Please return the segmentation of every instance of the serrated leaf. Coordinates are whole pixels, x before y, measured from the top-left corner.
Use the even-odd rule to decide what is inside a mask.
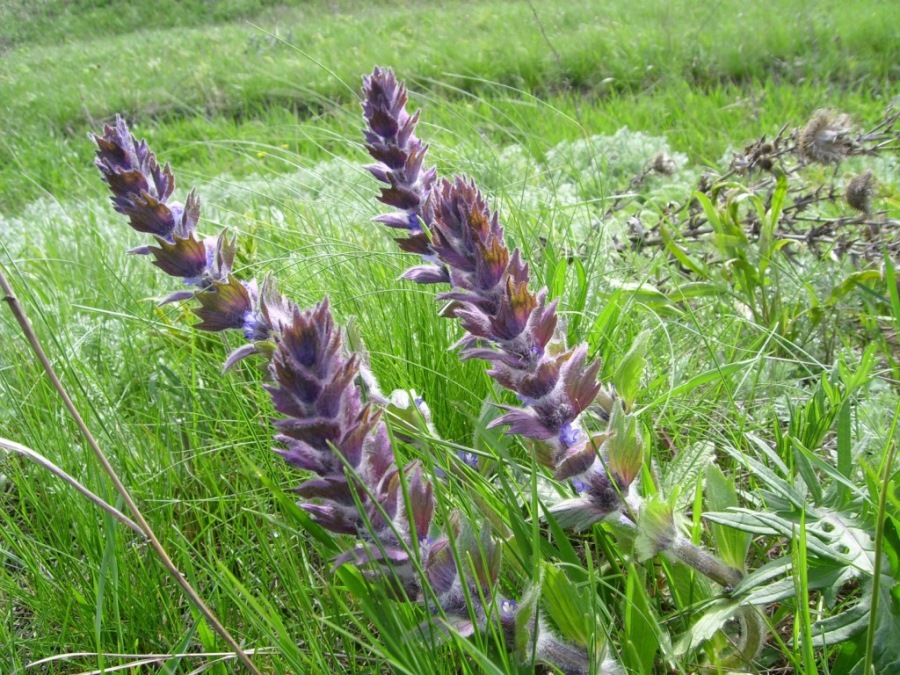
[[[662,481],[663,490],[665,495],[670,495],[679,490],[678,506],[687,506],[693,498],[694,488],[708,466],[713,460],[715,452],[715,446],[710,442],[703,441],[686,446],[668,464],[667,469]]]

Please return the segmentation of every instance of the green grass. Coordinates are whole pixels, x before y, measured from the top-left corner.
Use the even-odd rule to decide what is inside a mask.
[[[376,64],[391,64],[417,89],[455,98],[467,92],[496,98],[498,83],[552,98],[558,92],[577,92],[580,108],[605,110],[609,101],[620,101],[613,124],[635,124],[621,109],[634,107],[651,112],[654,134],[677,126],[683,86],[690,85],[694,96],[708,95],[752,119],[761,111],[778,109],[766,97],[787,98],[793,84],[816,90],[816,101],[791,104],[847,106],[862,99],[888,102],[900,55],[894,31],[900,12],[892,3],[870,3],[859,9],[840,3],[781,3],[775,23],[766,7],[731,1],[708,7],[694,3],[621,3],[608,7],[569,0],[554,1],[538,7],[539,25],[527,2],[419,3],[406,7],[374,3],[306,3],[267,11],[255,22],[233,21],[196,26],[198,15],[217,20],[247,15],[253,4],[225,3],[211,14],[189,4],[176,13],[155,6],[141,32],[123,32],[136,3],[124,15],[104,9],[55,11],[48,3],[44,39],[11,48],[0,62],[0,124],[5,132],[0,148],[0,210],[15,210],[39,195],[71,194],[79,185],[78,169],[89,160],[83,135],[118,112],[162,134],[202,115],[211,126],[157,145],[164,152],[191,140],[250,135],[257,142],[279,144],[284,139],[266,130],[298,116],[345,139],[348,127],[333,120],[354,99],[360,75]],[[6,28],[13,35],[31,30],[32,23],[15,15]],[[722,102],[720,86],[736,83],[742,85]],[[315,151],[306,142],[291,147],[303,156]],[[68,15],[90,18],[71,24]],[[671,109],[677,120],[662,114]]]
[[[635,672],[694,672],[727,646],[724,634],[680,650],[677,641],[717,599],[682,566],[663,560],[637,564],[602,527],[570,539],[533,527],[537,481],[525,446],[473,439],[484,401],[497,397],[482,365],[456,358],[457,325],[437,316],[431,291],[395,279],[411,263],[368,218],[378,213],[373,181],[357,167],[365,162],[356,94],[360,77],[375,64],[394,65],[424,112],[420,129],[442,174],[469,173],[500,208],[507,236],[524,250],[538,283],[551,285],[576,341],[587,340],[608,380],[640,331],[652,330],[652,347],[637,404],[649,457],[645,479],[678,482],[680,461],[711,443],[739,504],[781,513],[774,478],[742,460],[761,462],[810,497],[802,508],[807,524],[824,511],[881,519],[878,544],[896,575],[897,527],[896,476],[883,466],[897,397],[896,292],[880,277],[827,306],[828,293],[855,270],[847,261],[776,259],[762,286],[782,295],[784,314],[767,323],[753,316],[725,266],[704,268],[717,291],[682,303],[669,302],[689,280],[666,252],[612,255],[609,230],[589,235],[583,284],[563,250],[583,243],[606,198],[624,190],[652,147],[682,153],[687,164],[673,179],[650,184],[647,210],[662,207],[670,193],[686,197],[700,173],[756,137],[802,124],[817,107],[845,109],[862,127],[875,123],[897,90],[900,8],[895,2],[643,3],[540,2],[524,2],[291,3],[239,0],[217,3],[17,2],[0,12],[0,178],[0,258],[73,398],[179,566],[228,627],[248,646],[274,651],[258,658],[265,672],[482,672],[479,653],[492,654],[491,637],[419,650],[396,639],[423,619],[419,610],[351,591],[359,582],[348,570],[332,575],[328,561],[346,542],[315,539],[289,491],[301,479],[271,451],[270,404],[252,365],[222,377],[223,341],[191,330],[187,308],[153,306],[170,287],[145,260],[125,255],[140,240],[109,207],[85,135],[121,111],[178,175],[180,193],[196,184],[204,200],[205,232],[227,226],[239,234],[238,270],[245,276],[271,273],[302,307],[329,295],[339,323],[357,322],[383,390],[414,389],[428,400],[442,443],[399,445],[402,459],[444,464],[453,444],[505,452],[516,462],[496,464],[494,475],[437,484],[441,508],[490,512],[514,532],[504,560],[504,593],[518,597],[542,558],[557,564],[592,604],[616,653]],[[137,654],[222,651],[222,643],[197,616],[149,550],[61,482],[16,456],[0,454],[0,674],[65,653]],[[0,434],[42,452],[112,503],[117,499],[5,311],[0,313]],[[749,548],[748,572],[783,554],[804,563],[797,595],[763,607],[774,632],[751,671],[790,664],[808,675],[832,662],[832,674],[870,648],[864,641],[793,648],[791,632],[810,637],[816,620],[838,615],[862,595],[851,582],[827,603],[810,539],[759,535]],[[834,501],[812,499],[799,446],[841,469],[855,492],[815,464],[814,476],[843,485]],[[898,218],[900,181],[895,157],[845,168],[873,168],[881,182],[877,205]],[[694,506],[691,532],[711,543],[700,509],[716,502],[693,474],[683,481],[680,509]],[[47,672],[64,673],[116,666],[116,656],[90,656],[49,666]],[[850,373],[864,369],[863,349],[870,345],[871,377],[854,385]],[[672,639],[653,660],[641,652],[663,633]],[[210,658],[199,655],[165,672],[186,673]],[[880,611],[891,617],[891,592],[880,591]],[[834,372],[834,391],[820,384],[823,372]],[[238,672],[233,665],[216,665],[211,672]],[[569,588],[551,572],[547,583]]]

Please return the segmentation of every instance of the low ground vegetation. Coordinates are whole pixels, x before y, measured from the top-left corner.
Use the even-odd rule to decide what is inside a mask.
[[[176,289],[131,249],[147,242],[114,212],[90,163],[92,133],[121,113],[178,176],[177,200],[193,185],[204,201],[199,228],[205,236],[227,230],[238,237],[232,269],[242,279],[278,278],[278,290],[303,309],[326,297],[350,348],[365,355],[364,394],[383,408],[397,466],[421,467],[401,490],[407,499],[430,480],[435,522],[476,524],[486,533],[469,550],[474,570],[495,550],[499,567],[485,566],[501,627],[505,614],[526,616],[530,599],[559,643],[629,672],[892,672],[900,642],[895,444],[900,288],[896,283],[900,218],[894,3],[780,3],[774,24],[768,7],[728,2],[710,7],[621,3],[610,8],[573,0],[540,3],[130,3],[127,13],[101,3],[9,4],[0,30],[0,261],[73,399],[180,570],[265,672],[527,672],[538,649],[514,649],[489,621],[467,641],[457,637],[492,598],[468,598],[449,634],[427,630],[416,642],[405,637],[454,616],[399,602],[349,564],[332,573],[334,557],[353,550],[353,539],[323,531],[290,490],[305,479],[271,451],[274,415],[265,384],[264,355],[246,359],[224,376],[222,361],[243,343],[237,332],[220,337],[194,330],[190,303],[154,303]],[[360,130],[359,77],[389,63],[410,86],[410,110],[423,108],[417,132],[441,176],[466,174],[481,191],[530,270],[530,288],[558,302],[558,338],[601,364],[597,377],[620,401],[619,432],[640,447],[633,529],[585,522],[565,502],[592,495],[540,449],[546,445],[491,425],[503,412],[497,405],[526,406],[489,376],[478,359],[461,361],[453,346],[465,334],[428,287],[398,278],[420,261],[398,249],[373,217],[382,213]],[[217,661],[224,645],[139,537],[22,454],[0,452],[0,672],[93,672],[146,658],[166,672],[234,672],[233,660]],[[101,497],[122,507],[8,313],[0,315],[0,435],[38,451]],[[737,578],[684,562],[670,540],[675,536],[713,556]]]

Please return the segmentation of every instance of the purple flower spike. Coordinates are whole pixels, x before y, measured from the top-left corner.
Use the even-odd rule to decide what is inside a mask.
[[[144,141],[138,141],[130,132],[123,118],[117,116],[114,126],[105,125],[103,136],[92,135],[97,147],[95,163],[113,194],[112,200],[115,210],[129,217],[133,229],[171,241],[174,235],[187,236],[193,231],[199,219],[199,200],[191,194],[184,205],[166,203],[174,191],[175,180],[168,163],[162,168]]]
[[[420,220],[428,239],[398,239],[401,249],[425,256],[439,265],[414,267],[402,277],[418,282],[438,282],[446,269],[452,289],[438,297],[451,303],[444,315],[456,318],[467,334],[457,342],[462,359],[480,358],[490,363],[489,375],[519,398],[523,407],[500,406],[506,411],[488,426],[505,426],[507,431],[539,441],[537,456],[560,480],[572,480],[583,496],[561,507],[560,522],[582,528],[616,511],[622,504],[621,492],[635,479],[635,453],[620,451],[621,441],[614,446],[615,477],[607,477],[604,452],[615,432],[587,436],[581,417],[598,399],[606,410],[616,396],[605,391],[598,380],[600,362],[589,362],[585,343],[567,350],[558,332],[557,302],[547,302],[547,288],[534,292],[530,287],[529,269],[518,250],[509,251],[499,219],[472,181],[460,177],[435,183],[430,172],[415,209],[427,205]],[[370,153],[381,163],[367,167],[377,179],[390,184],[381,200],[403,208],[406,212],[378,218],[390,227],[403,228],[405,216],[414,211],[411,194],[416,186],[405,169],[424,154],[424,147],[411,131],[418,118],[405,112],[406,91],[390,71],[378,69],[365,81],[363,105]],[[401,136],[410,143],[404,147]]]
[[[191,287],[171,294],[165,301],[197,299],[198,329],[209,331],[239,330],[248,342],[227,356],[226,369],[254,353],[269,355],[267,391],[280,418],[275,421],[277,452],[292,466],[313,473],[295,489],[303,508],[318,525],[336,534],[355,536],[359,544],[334,560],[336,565],[348,563],[363,566],[370,579],[382,575],[396,595],[419,601],[439,598],[442,620],[468,634],[486,628],[487,611],[479,598],[492,599],[500,562],[497,546],[485,529],[479,541],[469,534],[472,528],[454,526],[459,549],[474,569],[460,572],[448,536],[432,536],[436,500],[420,463],[398,467],[381,411],[362,401],[360,355],[346,353],[326,301],[305,312],[279,293],[272,279],[243,281],[234,276],[235,242],[224,234],[203,239],[194,231],[199,220],[199,200],[191,193],[184,206],[168,202],[176,185],[170,167],[161,168],[145,142],[135,140],[121,118],[94,139],[98,147],[97,164],[111,190],[115,209],[129,216],[133,229],[153,235],[156,243],[132,251],[150,256],[157,267]],[[432,218],[429,193],[435,171],[421,169],[426,149],[413,134],[416,118],[405,114],[406,93],[389,72],[381,71],[368,83],[375,103],[367,108],[370,150],[380,164],[370,167],[372,174],[390,186],[383,191],[383,201],[406,210],[382,218],[388,225],[407,230],[409,236],[399,242],[403,248],[427,257],[429,263],[416,273],[429,282],[449,281],[447,270],[437,264],[425,230]],[[484,247],[484,265],[476,262],[479,284],[489,285],[502,274],[506,256],[501,240]],[[478,598],[474,612],[479,622],[472,620],[466,597]],[[410,564],[413,554],[419,554],[418,564]]]
[[[365,167],[377,180],[388,186],[382,188],[379,201],[394,208],[394,212],[378,216],[375,220],[393,228],[407,231],[407,236],[395,239],[402,250],[428,258],[434,255],[425,230],[430,228],[433,218],[431,193],[436,174],[435,168],[423,168],[427,147],[414,135],[419,113],[411,115],[406,111],[407,93],[405,86],[399,83],[391,70],[376,67],[371,75],[363,79],[363,115],[366,122],[365,138],[367,150],[376,162]],[[439,265],[432,274],[420,273],[407,277],[419,283],[446,283],[450,277]]]

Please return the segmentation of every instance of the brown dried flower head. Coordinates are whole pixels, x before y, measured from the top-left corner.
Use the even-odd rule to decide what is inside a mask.
[[[677,168],[676,163],[670,155],[664,151],[661,151],[654,156],[651,161],[651,167],[653,171],[661,175],[669,176],[674,174]]]
[[[852,208],[863,213],[869,213],[871,209],[872,199],[875,192],[875,180],[871,170],[855,176],[848,183],[845,190],[844,199],[845,203]]]
[[[810,120],[800,132],[798,140],[798,146],[802,157],[809,161],[826,164],[835,163],[846,157],[854,145],[851,135],[853,131],[853,126],[851,118],[845,114],[826,109],[816,110]]]

